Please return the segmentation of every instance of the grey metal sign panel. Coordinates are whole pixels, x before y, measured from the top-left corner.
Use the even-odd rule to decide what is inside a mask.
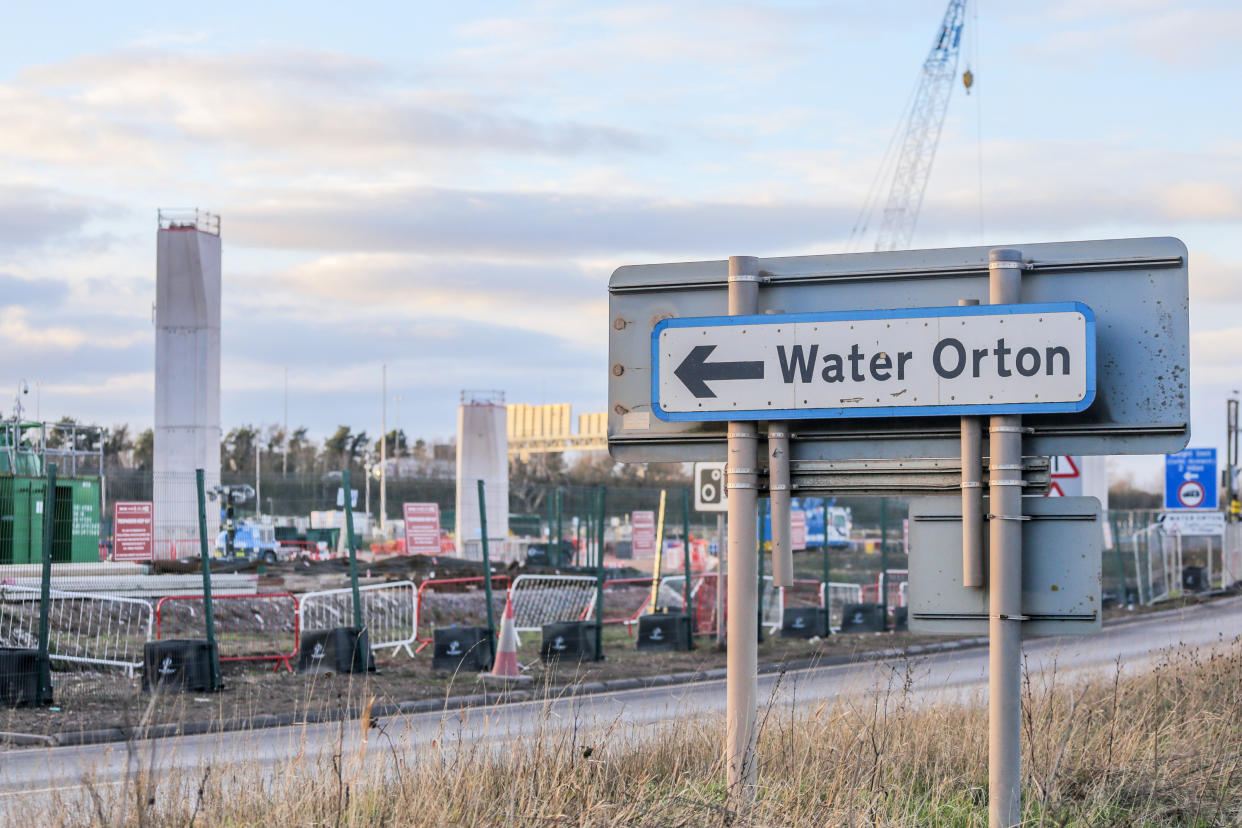
[[[1022,522],[1022,607],[1024,636],[1083,634],[1098,632],[1101,627],[1101,575],[1103,536],[1099,500],[1091,497],[1067,497],[1059,498],[1023,498],[1023,512],[1031,519]],[[911,632],[955,634],[986,634],[988,630],[988,590],[962,586],[962,533],[960,496],[912,499],[909,510],[909,582],[906,593]]]
[[[1161,454],[1178,451],[1187,443],[1189,430],[1189,343],[1187,252],[1181,241],[1173,238],[1138,239],[1007,245],[1021,250],[1025,260],[1021,291],[1022,303],[1080,302],[1094,311],[1096,324],[1096,392],[1094,402],[1082,413],[1026,414],[1023,425],[1034,429],[1024,441],[1025,455]],[[623,461],[725,460],[726,423],[660,420],[652,408],[651,335],[659,323],[674,318],[727,316],[727,261],[622,266],[609,279],[609,446],[614,457]],[[992,247],[964,248],[760,259],[759,312],[810,313],[949,307],[964,299],[988,300],[988,252]],[[874,419],[803,419],[791,425],[793,461],[958,457],[960,451],[958,418],[909,416]]]

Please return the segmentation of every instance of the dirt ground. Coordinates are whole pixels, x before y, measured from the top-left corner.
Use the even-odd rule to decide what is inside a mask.
[[[369,698],[380,704],[474,694],[483,691],[477,675],[432,670],[430,647],[412,659],[406,654],[376,653],[377,672],[365,676],[292,674],[283,669],[273,673],[271,664],[223,663],[224,690],[210,694],[179,693],[154,695],[142,692],[140,676],[130,680],[115,674],[55,672],[55,704],[48,708],[31,707],[0,709],[0,731],[45,735],[58,732],[255,716],[261,714],[316,713],[365,704]],[[636,651],[634,640],[620,626],[605,629],[605,661],[546,665],[539,662],[539,634],[523,633],[518,659],[535,679],[534,687],[560,688],[572,684],[724,668],[726,654],[709,638],[697,638],[698,649],[688,652],[654,653]],[[834,635],[817,642],[768,636],[760,647],[760,662],[766,664],[908,646],[940,639],[906,633]]]
[[[271,662],[222,664],[225,689],[213,694],[149,694],[142,691],[140,677],[127,678],[114,672],[54,672],[55,705],[47,708],[0,708],[0,731],[43,735],[61,732],[182,722],[222,720],[266,714],[315,715],[363,705],[369,700],[382,704],[475,694],[482,690],[476,675],[433,671],[430,647],[411,659],[407,654],[376,653],[377,672],[366,676],[298,675],[282,669],[273,672]],[[676,653],[639,653],[624,626],[605,627],[604,661],[544,666],[539,661],[539,634],[523,633],[519,657],[539,688],[562,688],[571,684],[724,668],[726,654],[708,637],[697,638],[698,650]],[[768,636],[759,649],[760,663],[772,664],[906,647],[945,639],[908,633],[833,635],[817,642]],[[457,577],[474,574],[476,565],[450,559],[394,558],[359,566],[376,580],[404,578]],[[293,562],[269,566],[264,576],[296,592],[298,579],[345,580],[346,566],[341,560],[315,563]],[[1195,597],[1134,611],[1119,607],[1106,611],[1106,617],[1124,617],[1201,601]]]

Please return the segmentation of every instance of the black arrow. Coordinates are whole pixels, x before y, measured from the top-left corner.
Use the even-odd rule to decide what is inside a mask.
[[[715,398],[716,394],[706,385],[706,381],[760,379],[764,379],[764,363],[759,361],[720,362],[708,364],[706,360],[718,346],[712,345],[695,346],[674,372],[676,376],[696,398]]]

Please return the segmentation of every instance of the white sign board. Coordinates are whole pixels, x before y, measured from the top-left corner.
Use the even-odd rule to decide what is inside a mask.
[[[695,500],[695,510],[701,512],[727,512],[727,494],[725,488],[725,462],[700,462],[694,464]]]
[[[671,319],[658,323],[652,332],[653,412],[662,420],[781,419],[1020,413],[1071,413],[1085,410],[1095,397],[1095,314],[1080,302]]]
[[[1226,522],[1224,513],[1219,511],[1182,511],[1160,514],[1159,521],[1162,527],[1168,534],[1186,537],[1194,536],[1219,537],[1225,534]]]

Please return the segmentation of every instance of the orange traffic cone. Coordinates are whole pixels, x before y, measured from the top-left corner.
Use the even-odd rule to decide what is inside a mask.
[[[502,620],[497,651],[491,673],[493,677],[502,678],[511,680],[521,678],[521,673],[517,659],[517,636],[515,628],[515,617],[511,597],[507,596],[505,609]]]

